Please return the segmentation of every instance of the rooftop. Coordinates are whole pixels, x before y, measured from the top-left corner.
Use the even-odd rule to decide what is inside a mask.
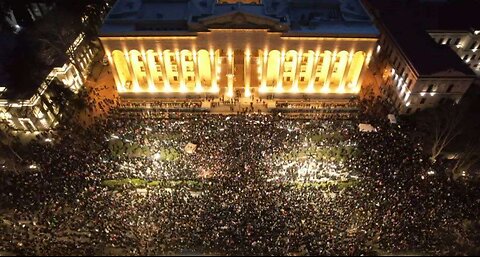
[[[186,32],[208,31],[212,26],[202,21],[237,12],[255,16],[274,21],[277,25],[269,27],[269,30],[293,33],[297,32],[315,35],[322,34],[355,35],[377,36],[378,32],[359,0],[264,0],[260,4],[250,3],[218,4],[216,0],[118,0],[105,21],[101,31],[102,36],[149,35],[174,31],[188,33]],[[223,28],[229,28],[229,24],[223,24]],[[238,23],[235,28],[239,27]]]
[[[469,76],[475,75],[468,65],[464,63],[450,47],[437,44],[427,33],[421,19],[413,12],[408,7],[407,1],[397,0],[388,1],[380,0],[366,0],[377,10],[377,14],[382,22],[388,30],[391,35],[419,75],[428,76],[440,72],[451,70],[459,71]]]

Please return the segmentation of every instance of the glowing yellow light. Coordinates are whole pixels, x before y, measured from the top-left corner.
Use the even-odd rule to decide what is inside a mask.
[[[218,86],[217,85],[213,85],[211,88],[211,92],[214,93],[218,93],[220,90]]]
[[[246,87],[245,90],[245,96],[247,97],[251,97],[251,92],[249,87]]]
[[[173,91],[172,90],[172,89],[170,85],[168,84],[164,86],[164,91],[168,93]]]
[[[233,90],[229,89],[227,93],[227,97],[232,98],[233,96]]]
[[[199,93],[203,92],[203,87],[201,85],[197,85],[195,88],[195,92]]]
[[[314,88],[313,85],[309,85],[306,91],[308,93],[313,93],[314,92]]]
[[[336,92],[340,94],[344,94],[345,92],[345,88],[342,86],[341,86],[337,88]]]
[[[188,91],[186,85],[182,83],[180,86],[180,92],[182,93],[186,93]]]
[[[321,93],[330,93],[330,90],[328,86],[324,86],[323,88],[322,86]]]
[[[266,93],[268,91],[266,87],[263,86],[259,88],[259,92],[262,93]]]
[[[291,89],[291,92],[294,93],[298,93],[299,91],[298,85],[293,85]]]
[[[279,84],[276,88],[276,92],[279,93],[283,93],[284,91],[283,87],[280,85]]]

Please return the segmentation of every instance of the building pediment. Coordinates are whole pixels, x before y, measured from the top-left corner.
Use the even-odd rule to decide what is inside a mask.
[[[283,31],[288,30],[288,27],[277,19],[269,17],[252,14],[240,11],[232,11],[232,12],[220,15],[217,15],[204,18],[198,21],[207,28],[220,29],[261,29],[269,29],[277,31]]]

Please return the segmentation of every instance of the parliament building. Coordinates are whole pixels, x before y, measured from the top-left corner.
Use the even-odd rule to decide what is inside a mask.
[[[100,38],[110,65],[118,93],[122,99],[154,99],[168,97],[266,97],[287,99],[303,97],[323,99],[353,98],[359,93],[369,63],[375,53],[379,33],[360,0],[174,0],[118,0],[105,20],[101,31]]]

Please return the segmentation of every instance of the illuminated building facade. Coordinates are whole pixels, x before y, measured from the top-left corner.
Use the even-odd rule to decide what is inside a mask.
[[[390,100],[396,112],[403,114],[412,114],[421,110],[434,107],[440,104],[452,101],[458,104],[477,77],[472,70],[468,63],[473,61],[477,45],[476,32],[472,31],[455,37],[452,32],[427,30],[427,23],[430,17],[425,15],[419,15],[411,10],[422,10],[420,6],[410,8],[403,5],[404,1],[363,0],[369,10],[375,14],[375,22],[381,33],[375,59],[376,65],[383,78],[381,86],[384,96]],[[434,8],[430,5],[425,5],[426,14],[432,14]],[[464,60],[458,57],[464,51],[469,52]],[[450,16],[440,19],[448,23],[452,20]],[[455,45],[455,51],[448,45]],[[473,49],[461,49],[464,47]]]
[[[111,10],[102,27],[100,38],[110,63],[118,92],[123,99],[160,97],[178,95],[183,95],[203,97],[207,95],[233,97],[268,96],[287,98],[303,95],[323,97],[344,97],[357,95],[377,43],[378,33],[359,0],[290,0],[286,1],[266,0],[246,0],[242,1],[224,0],[179,0],[175,1],[157,0],[119,0]]]
[[[0,129],[12,132],[19,132],[26,133],[49,130],[54,128],[59,122],[62,115],[62,111],[54,100],[54,93],[51,89],[51,85],[54,80],[58,80],[64,85],[75,93],[77,93],[83,85],[80,76],[86,78],[88,69],[98,49],[91,46],[86,42],[84,34],[80,34],[76,39],[71,46],[78,57],[78,61],[82,70],[78,71],[72,64],[66,63],[52,69],[39,86],[31,86],[28,91],[17,92],[19,91],[5,86],[0,86]]]

